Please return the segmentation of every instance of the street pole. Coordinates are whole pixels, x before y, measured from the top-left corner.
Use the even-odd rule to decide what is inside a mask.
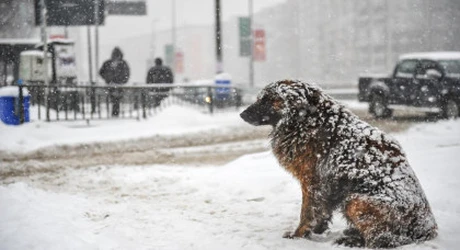
[[[91,31],[90,26],[87,26],[87,34],[88,52],[88,56],[89,74],[89,80],[90,84],[93,84],[93,71],[92,58],[92,54]]]
[[[89,24],[87,27],[87,37],[88,53],[88,57],[89,77],[89,82],[91,86],[94,86],[93,75],[92,53],[92,51],[91,30]],[[95,105],[96,107],[95,101],[94,88],[91,88],[90,96],[91,108],[91,112],[92,114],[95,113]]]
[[[92,79],[92,73],[90,73],[91,78],[91,82],[90,80],[92,86],[96,85],[98,81],[99,57],[99,5],[99,1],[101,0],[96,0],[94,1],[95,7],[94,5],[95,36],[95,73],[94,82]],[[90,95],[91,111],[91,115],[95,113],[96,111],[96,103],[95,90],[93,86],[91,89]],[[89,46],[89,52],[91,58],[91,52],[90,47]],[[90,65],[91,69],[92,68],[92,64],[91,62]],[[90,41],[90,35],[89,37],[88,35],[89,39]]]
[[[94,12],[95,18],[95,71],[95,85],[98,81],[98,72],[97,74],[99,67],[99,1],[101,0],[95,0],[95,14]]]
[[[47,86],[46,107],[46,119],[49,123],[50,119],[50,106],[51,88],[48,77],[48,42],[46,29],[47,23],[47,12],[45,2],[44,0],[40,0],[41,10],[41,18],[42,20],[41,25],[41,29],[43,44],[43,52],[44,60],[43,58],[44,68],[43,66],[44,72],[44,85]]]
[[[254,46],[253,27],[253,0],[248,0],[249,20],[249,26],[250,34],[249,38],[250,42],[250,47],[249,66],[249,84],[252,89],[254,86],[254,54],[253,56],[254,50]]]
[[[222,40],[221,33],[221,26],[220,19],[221,13],[220,0],[215,0],[215,19],[216,17],[215,24],[215,29],[216,49],[216,57],[217,61],[216,68],[217,73],[223,72],[222,51],[221,38]]]

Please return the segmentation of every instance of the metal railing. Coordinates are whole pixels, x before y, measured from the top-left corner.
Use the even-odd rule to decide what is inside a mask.
[[[36,119],[49,121],[86,120],[121,118],[138,119],[145,118],[158,112],[160,109],[172,104],[183,104],[189,106],[191,105],[206,110],[212,114],[216,108],[227,107],[238,107],[242,104],[240,88],[214,85],[157,84],[117,85],[111,85],[99,86],[87,84],[79,84],[76,86],[48,86],[38,83],[27,83],[20,85],[20,88],[26,88],[30,95],[30,102],[31,106],[38,106]],[[18,103],[23,104],[22,100]]]

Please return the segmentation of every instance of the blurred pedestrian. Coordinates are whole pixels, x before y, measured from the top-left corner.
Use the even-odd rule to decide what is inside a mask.
[[[130,70],[128,65],[124,59],[123,61],[123,54],[119,47],[115,47],[112,52],[111,59],[104,62],[99,72],[100,75],[110,87],[109,90],[109,95],[112,102],[112,117],[119,117],[120,107],[120,103],[123,97],[123,89],[116,87],[118,86],[127,83],[130,75]]]
[[[168,67],[163,65],[163,62],[161,58],[155,58],[155,65],[148,71],[146,83],[149,84],[172,84],[174,81],[174,76],[172,70]],[[169,92],[170,88],[166,87],[162,87],[154,90],[153,93],[153,100],[150,100],[154,107],[158,107],[161,103],[161,101],[167,97]]]

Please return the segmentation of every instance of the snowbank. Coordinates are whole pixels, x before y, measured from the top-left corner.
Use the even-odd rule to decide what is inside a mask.
[[[8,86],[4,87],[0,87],[0,97],[19,97],[19,87],[15,86]],[[29,93],[26,88],[23,88],[23,96],[29,96]]]
[[[82,143],[103,142],[108,142],[143,138],[158,135],[178,135],[186,133],[196,133],[201,131],[214,130],[220,130],[223,132],[233,127],[245,125],[238,115],[238,111],[211,114],[201,112],[192,108],[177,106],[171,106],[166,108],[157,114],[145,120],[138,121],[134,120],[97,120],[91,121],[88,125],[86,121],[58,122],[53,122],[49,123],[42,121],[35,121],[18,126],[9,126],[0,122],[0,151],[17,152],[26,152],[36,150],[43,147],[58,145],[73,145]],[[36,107],[32,107],[31,114],[37,114]]]

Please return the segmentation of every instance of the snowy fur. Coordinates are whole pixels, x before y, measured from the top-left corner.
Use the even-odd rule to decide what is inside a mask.
[[[273,151],[282,166],[296,177],[301,184],[303,197],[300,224],[295,232],[287,234],[288,237],[308,237],[311,232],[321,233],[327,230],[333,211],[338,210],[342,212],[350,227],[336,243],[350,246],[363,246],[373,248],[393,247],[431,239],[437,236],[437,226],[428,202],[419,182],[398,142],[378,129],[362,121],[348,110],[317,87],[303,82],[286,80],[269,84],[260,94],[257,101],[241,114],[242,118],[253,125],[272,125],[271,142]]]

